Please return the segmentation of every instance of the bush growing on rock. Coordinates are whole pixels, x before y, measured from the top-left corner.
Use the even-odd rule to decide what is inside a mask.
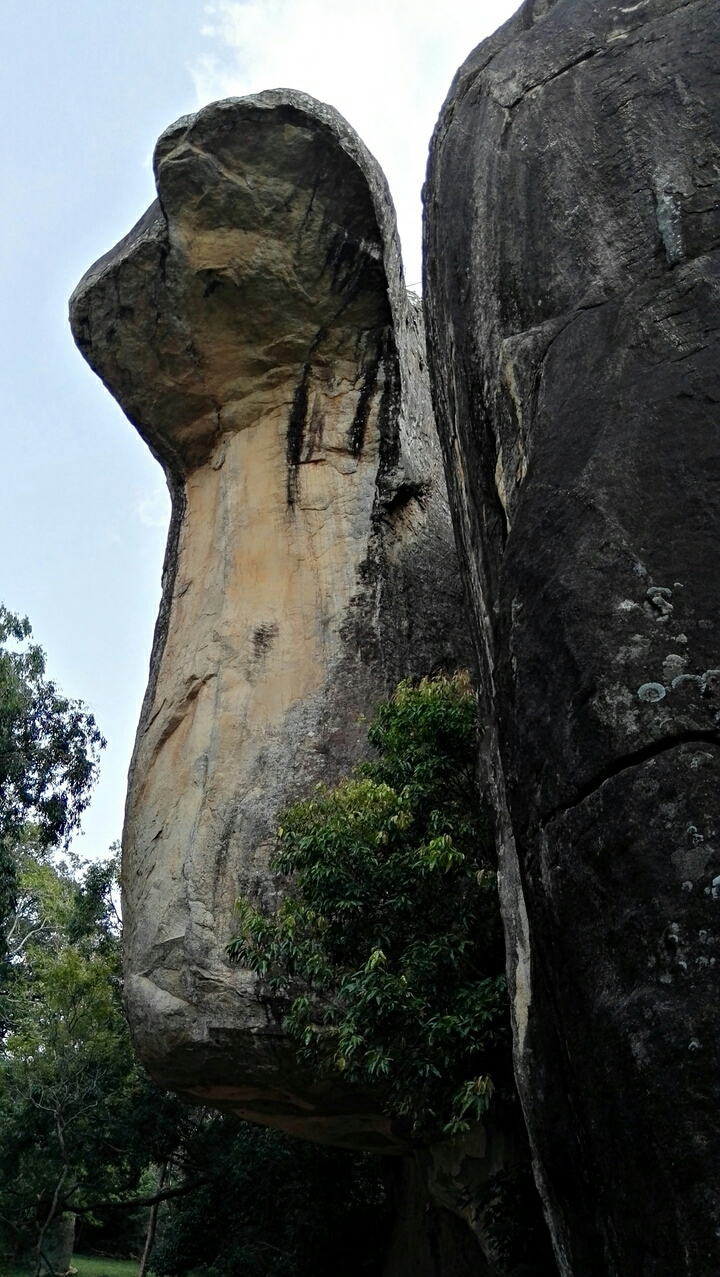
[[[359,765],[354,776],[283,813],[274,865],[286,890],[277,912],[267,915],[244,898],[238,902],[239,932],[227,947],[232,960],[247,965],[261,977],[264,995],[285,1007],[284,1027],[297,1042],[299,1053],[322,1077],[340,1071],[350,1082],[380,1087],[387,1113],[409,1126],[414,1134],[458,1134],[486,1112],[495,1090],[511,1086],[509,1031],[502,934],[488,825],[476,778],[478,706],[467,674],[402,682],[390,700],[380,706],[367,734],[377,759]]]

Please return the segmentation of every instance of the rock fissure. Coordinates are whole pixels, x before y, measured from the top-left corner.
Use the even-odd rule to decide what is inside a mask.
[[[348,449],[353,456],[357,456],[362,451],[372,403],[375,393],[382,364],[381,356],[379,355],[369,362],[364,372],[357,404],[348,436]]]
[[[557,818],[572,810],[594,794],[611,779],[623,773],[684,744],[705,743],[720,746],[720,731],[687,731],[669,735],[647,744],[637,750],[612,760],[606,767],[578,790],[576,794],[569,802],[559,805],[541,819],[538,826],[541,830]]]
[[[531,94],[544,88],[555,80],[565,75],[584,63],[603,55],[607,52],[606,47],[588,49],[566,64],[558,68],[545,78],[540,79],[524,88],[516,97],[508,101],[503,99],[495,89],[492,95],[498,105],[511,112]]]
[[[298,486],[298,468],[300,464],[305,440],[308,406],[308,383],[311,372],[311,364],[305,363],[302,378],[295,391],[288,421],[286,445],[287,465],[287,504],[292,508],[295,504]]]

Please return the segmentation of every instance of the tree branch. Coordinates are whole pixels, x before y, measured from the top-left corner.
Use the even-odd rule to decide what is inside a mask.
[[[16,948],[11,949],[11,956],[15,958],[19,956],[25,944],[35,935],[48,930],[50,928],[46,922],[28,931],[19,943]],[[6,939],[8,943],[14,929],[14,923],[11,931]]]
[[[142,1207],[150,1207],[165,1200],[185,1195],[209,1184],[211,1179],[206,1178],[173,1188],[167,1189],[152,1196],[131,1199],[123,1202],[111,1201],[96,1202],[85,1206],[67,1205],[75,1214],[83,1214],[108,1209],[138,1209]]]

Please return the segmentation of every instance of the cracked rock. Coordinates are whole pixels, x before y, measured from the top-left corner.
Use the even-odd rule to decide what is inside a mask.
[[[434,401],[487,697],[486,763],[496,809],[517,1075],[561,1272],[581,1277],[720,1275],[720,1004],[717,968],[683,956],[683,944],[657,946],[672,920],[682,938],[716,926],[718,859],[711,840],[720,820],[719,563],[720,539],[720,96],[717,90],[720,8],[709,0],[649,0],[626,6],[582,0],[527,0],[510,22],[473,52],[457,75],[434,134],[426,188],[426,315]],[[688,826],[702,838],[686,856]],[[683,662],[667,653],[681,643]]]

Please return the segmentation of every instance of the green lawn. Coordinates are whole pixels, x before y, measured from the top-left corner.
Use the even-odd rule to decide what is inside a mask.
[[[137,1277],[139,1261],[110,1259],[80,1255],[74,1255],[72,1263],[73,1267],[77,1268],[79,1277]]]
[[[138,1267],[138,1261],[74,1255],[72,1264],[78,1271],[78,1277],[137,1277]],[[0,1277],[30,1277],[31,1269],[5,1268],[0,1265]]]

